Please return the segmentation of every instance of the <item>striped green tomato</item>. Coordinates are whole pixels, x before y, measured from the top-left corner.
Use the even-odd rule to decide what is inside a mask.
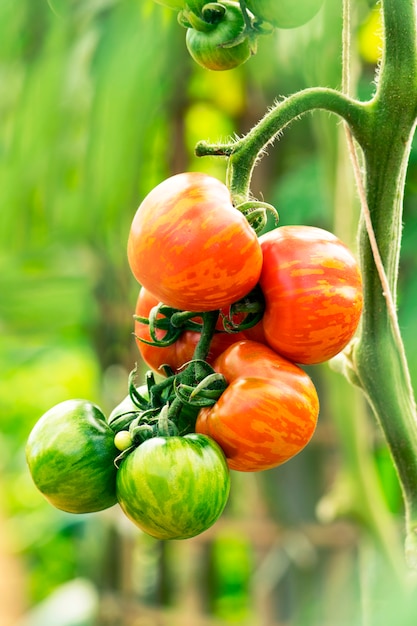
[[[114,432],[107,423],[103,414],[97,406],[85,400],[67,400],[53,407],[40,418],[31,431],[26,446],[26,456],[29,469],[35,485],[48,501],[57,508],[72,513],[86,513],[102,510],[117,503],[116,492],[116,468],[113,462],[119,453],[114,444]]]
[[[230,490],[230,477],[225,457],[217,443],[207,436],[193,433],[182,437],[156,437],[146,440],[122,461],[117,476],[117,495],[121,508],[130,520],[146,533],[158,539],[186,539],[199,534],[214,524],[224,510]]]

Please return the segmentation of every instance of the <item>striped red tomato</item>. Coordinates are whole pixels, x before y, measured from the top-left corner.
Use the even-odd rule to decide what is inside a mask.
[[[152,190],[142,202],[133,219],[128,241],[128,258],[131,269],[138,282],[147,289],[161,302],[178,309],[194,311],[208,311],[218,309],[231,304],[247,294],[256,284],[259,278],[262,264],[262,254],[258,238],[242,213],[233,206],[228,189],[222,182],[206,174],[193,172],[178,174],[167,179]]]
[[[340,352],[352,338],[357,328],[362,310],[363,300],[361,275],[357,261],[345,244],[332,233],[316,227],[294,225],[280,227],[259,237],[264,261],[259,283],[265,299],[265,311],[262,324],[266,342],[281,355],[296,363],[313,364],[328,360]]]
[[[225,453],[230,469],[243,471],[260,471],[280,465],[294,456],[304,448],[314,433],[319,411],[319,402],[315,387],[309,376],[298,366],[275,353],[272,349],[262,344],[249,340],[236,343],[230,347],[215,361],[214,369],[225,376],[228,386],[214,406],[200,410],[196,424],[196,432],[208,435],[218,442]]]

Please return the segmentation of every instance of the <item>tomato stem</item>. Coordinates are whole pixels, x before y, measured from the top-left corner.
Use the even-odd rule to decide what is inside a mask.
[[[364,313],[357,342],[352,351],[351,369],[349,374],[362,389],[385,435],[403,490],[406,515],[406,554],[411,567],[417,568],[417,415],[414,394],[395,307],[401,242],[402,210],[406,171],[417,118],[417,51],[416,0],[382,0],[384,28],[384,45],[382,62],[378,72],[376,93],[368,102],[362,102],[334,89],[315,87],[300,91],[278,102],[246,136],[228,143],[214,144],[200,141],[195,148],[197,156],[217,155],[228,158],[227,181],[235,206],[250,200],[250,186],[253,170],[265,150],[290,123],[305,113],[318,109],[327,110],[343,119],[363,153],[366,174],[357,169],[357,177],[363,212],[359,226],[360,260],[364,283]],[[382,279],[385,274],[387,279],[386,288]],[[244,10],[244,1],[239,3]]]
[[[226,144],[213,144],[203,141],[198,143],[195,150],[197,156],[223,156],[228,158],[227,179],[227,184],[230,190],[234,204],[239,205],[246,202],[250,199],[250,184],[254,167],[264,152],[267,146],[275,140],[285,127],[302,115],[315,109],[324,109],[341,117],[348,123],[356,138],[360,141],[363,133],[367,126],[367,105],[347,96],[336,90],[318,87],[314,87],[300,91],[279,102],[242,138]]]
[[[200,338],[193,355],[193,359],[205,361],[209,352],[212,339],[213,338],[217,322],[220,314],[219,309],[214,311],[204,312],[202,315],[203,321],[203,325]]]
[[[360,256],[364,282],[365,305],[360,336],[354,352],[354,364],[363,390],[386,436],[403,490],[406,516],[406,553],[410,564],[417,569],[417,416],[414,395],[395,308],[389,307],[391,299],[395,307],[401,238],[403,197],[406,171],[417,116],[417,81],[416,8],[414,0],[384,0],[382,6],[384,21],[384,48],[376,94],[369,105],[370,121],[361,142],[366,166],[366,176],[364,187],[366,198],[365,210],[359,228]],[[389,293],[382,286],[374,252],[371,242],[374,237],[380,258],[387,277]]]

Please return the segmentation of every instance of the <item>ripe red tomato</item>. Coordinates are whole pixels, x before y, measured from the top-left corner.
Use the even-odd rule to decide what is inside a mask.
[[[218,180],[205,174],[195,172],[178,174],[169,178],[154,188],[142,202],[132,222],[128,243],[128,258],[131,269],[138,282],[152,293],[161,302],[180,310],[199,311],[215,310],[231,304],[247,294],[257,284],[262,266],[262,254],[256,234],[240,211],[232,205],[230,194],[226,186]]]
[[[283,226],[261,236],[260,240],[264,261],[259,283],[265,299],[265,311],[262,324],[266,341],[275,351],[292,361],[303,364],[314,364],[328,360],[340,352],[352,338],[358,326],[363,306],[362,279],[358,265],[352,253],[335,235],[319,228],[306,226]]]
[[[258,471],[268,469],[284,463],[302,450],[312,437],[318,417],[319,403],[313,382],[301,368],[277,354],[270,348],[262,344],[248,340],[233,344],[215,360],[214,369],[224,375],[229,384],[214,406],[200,410],[196,424],[196,432],[210,436],[219,444],[225,453],[230,469],[242,471]]]
[[[194,351],[200,338],[200,333],[196,331],[185,330],[174,343],[166,347],[160,347],[145,343],[139,339],[150,341],[149,325],[135,320],[135,333],[137,346],[144,362],[155,371],[162,373],[161,369],[162,365],[167,365],[176,373],[182,366],[193,358]],[[210,350],[206,360],[211,364],[228,346],[246,337],[243,333],[234,333],[220,332],[224,329],[220,317],[217,326],[219,332],[214,335],[210,346]],[[150,310],[160,302],[148,290],[141,288],[137,300],[135,314],[141,317],[149,317]],[[164,337],[165,331],[157,328],[156,333],[159,340]],[[197,317],[193,320],[201,322],[201,318]]]

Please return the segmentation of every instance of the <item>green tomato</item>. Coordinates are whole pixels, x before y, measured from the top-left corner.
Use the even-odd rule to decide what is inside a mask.
[[[278,28],[293,28],[298,27],[306,23],[314,17],[323,4],[323,0],[246,0],[246,6],[256,17],[272,24]]]
[[[70,513],[86,513],[102,510],[117,503],[116,490],[116,468],[113,462],[119,453],[114,444],[114,433],[107,423],[103,414],[97,406],[85,400],[67,400],[53,407],[42,416],[32,429],[26,445],[26,457],[30,473],[36,486],[48,501],[57,508]]]
[[[118,418],[127,414],[139,411],[139,407],[133,402],[129,394],[111,411],[111,412],[108,418],[109,425]]]
[[[226,9],[220,20],[212,24],[206,23],[207,30],[198,30],[194,28],[188,28],[186,35],[186,45],[189,52],[194,61],[206,69],[217,71],[229,70],[242,64],[250,58],[252,51],[249,39],[243,35],[245,27],[244,20],[239,3],[226,0],[218,4]],[[237,39],[237,44],[231,46],[227,45]]]
[[[121,451],[125,451],[126,450],[133,445],[133,441],[130,432],[127,430],[119,430],[115,435],[114,439],[114,443],[117,449]]]
[[[204,531],[214,524],[224,510],[230,490],[230,476],[224,454],[218,445],[210,437],[193,433],[182,437],[156,437],[146,440],[122,461],[117,476],[117,495],[121,508],[130,520],[146,533],[158,539],[184,539],[192,537]]]

